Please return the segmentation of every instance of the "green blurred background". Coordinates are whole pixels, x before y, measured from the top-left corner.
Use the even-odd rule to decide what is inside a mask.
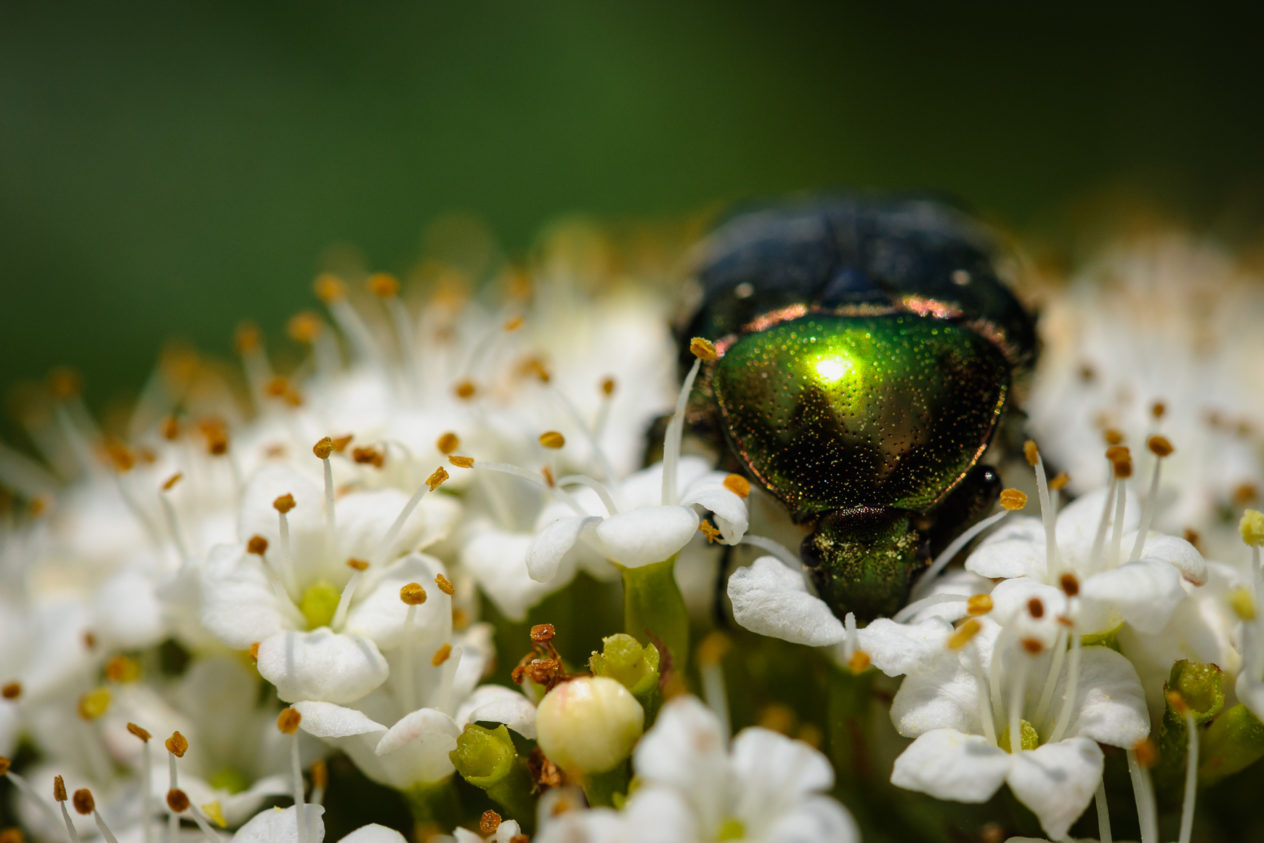
[[[310,283],[323,250],[338,241],[358,245],[375,268],[400,271],[416,257],[423,225],[445,211],[474,211],[517,251],[550,219],[575,210],[615,219],[681,215],[719,201],[837,185],[946,189],[1023,232],[1049,225],[1090,192],[1123,184],[1159,198],[1195,221],[1228,217],[1249,229],[1259,221],[1262,190],[1259,19],[1199,4],[1168,16],[1152,7],[1031,8],[726,2],[347,3],[4,3],[0,11],[0,389],[66,362],[84,372],[94,402],[140,382],[164,339],[178,336],[227,354],[234,325],[248,315],[277,335],[287,315],[311,302]]]

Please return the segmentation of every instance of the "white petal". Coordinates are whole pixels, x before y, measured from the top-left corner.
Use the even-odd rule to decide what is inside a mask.
[[[272,808],[266,809],[255,816],[234,834],[230,843],[298,843],[300,838],[298,832],[298,815],[296,807],[292,806],[284,809]],[[303,806],[303,817],[306,833],[302,839],[314,843],[320,843],[324,838],[323,806],[307,804]]]
[[[1205,558],[1192,544],[1184,539],[1169,535],[1151,532],[1147,535],[1139,557],[1144,560],[1161,560],[1176,567],[1184,579],[1195,585],[1204,585],[1208,578],[1208,567]],[[1130,548],[1135,540],[1135,533],[1123,537],[1124,547]]]
[[[736,544],[744,535],[748,527],[749,517],[746,500],[728,489],[723,483],[727,475],[721,472],[710,472],[686,488],[680,502],[684,506],[699,505],[714,513],[716,523],[726,544]]]
[[[979,721],[979,695],[989,693],[980,686],[974,670],[964,667],[961,660],[969,658],[971,666],[986,673],[986,663],[975,667],[974,660],[979,654],[972,644],[960,652],[944,651],[941,656],[919,666],[918,670],[909,674],[901,684],[891,705],[890,716],[898,732],[906,737],[915,737],[934,731],[950,730],[978,734],[982,732],[982,725]],[[976,636],[976,642],[983,637],[982,633]]]
[[[339,843],[407,843],[406,839],[400,832],[378,824],[370,824],[361,827],[340,839]]]
[[[451,604],[449,600],[436,598],[438,591],[435,581],[436,574],[444,573],[443,565],[436,559],[422,553],[413,553],[389,566],[376,579],[362,581],[341,632],[370,638],[383,650],[390,650],[402,643],[409,609],[400,599],[400,588],[406,584],[415,582],[421,584],[431,597],[413,611],[413,627],[408,633],[421,637],[446,626],[450,621]]]
[[[277,598],[269,585],[261,567],[262,561],[259,557],[248,554],[240,547],[233,545],[221,545],[212,549],[202,568],[201,579],[201,619],[204,626],[223,643],[234,649],[246,649],[280,631],[288,625],[277,604]]]
[[[732,604],[735,621],[741,626],[756,633],[810,646],[827,646],[842,641],[845,636],[844,626],[824,601],[809,592],[801,574],[790,569],[774,557],[766,556],[757,559],[748,567],[738,569],[730,576],[727,591]]]
[[[1129,749],[1149,734],[1149,718],[1144,693],[1135,669],[1129,660],[1110,648],[1094,646],[1082,648],[1075,704],[1078,713],[1070,727],[1070,734],[1086,737],[1098,742]],[[1060,691],[1055,690],[1054,700],[1061,699]]]
[[[384,735],[374,751],[380,756],[402,753],[407,755],[414,782],[420,783],[437,782],[452,774],[453,768],[449,755],[456,747],[460,730],[451,717],[435,709],[425,708],[406,714]]]
[[[292,706],[301,714],[300,728],[316,737],[331,739],[373,734],[378,733],[385,734],[388,728],[373,720],[359,710],[326,702],[314,701],[299,701]]]
[[[123,570],[102,585],[96,595],[93,629],[101,641],[108,642],[104,646],[111,649],[141,649],[159,643],[166,634],[166,625],[164,621],[164,606],[155,591],[154,581],[137,570]]]
[[[1101,779],[1103,767],[1103,755],[1096,743],[1085,738],[1073,738],[1018,753],[1007,777],[1007,782],[1017,798],[1035,813],[1045,831],[1054,839],[1064,839],[1069,828],[1087,807]]]
[[[922,734],[895,760],[891,780],[896,786],[929,794],[937,798],[970,803],[980,803],[989,799],[1003,783],[1011,766],[1011,756],[981,736],[967,734],[951,729],[939,729]]]
[[[859,831],[853,818],[836,800],[826,796],[817,796],[799,801],[793,808],[781,814],[765,832],[761,839],[767,843],[815,843],[819,841],[830,841],[834,843],[852,843],[861,839]]]
[[[1023,516],[1010,516],[1003,524],[982,540],[965,562],[966,570],[987,578],[1005,578],[1027,576],[1042,580],[1046,573],[1045,544],[1045,534],[1042,522],[1039,518]]]
[[[748,785],[741,800],[744,816],[759,816],[774,811],[781,806],[794,804],[811,793],[825,791],[832,787],[834,779],[833,770],[824,755],[802,742],[790,739],[776,732],[758,727],[747,727],[734,738],[731,749],[731,765],[739,780]]]
[[[461,549],[460,565],[473,575],[482,591],[509,620],[523,621],[528,610],[547,594],[553,587],[551,583],[539,582],[532,578],[527,569],[527,555],[533,541],[529,535],[498,530],[483,518],[471,525]]]
[[[658,506],[638,509],[613,515],[601,520],[595,529],[595,538],[605,554],[611,559],[626,567],[638,567],[666,560],[674,556],[687,544],[697,531],[700,519],[693,509],[681,506]]]
[[[1166,625],[1173,611],[1186,597],[1178,570],[1166,562],[1142,559],[1092,576],[1081,583],[1081,597],[1084,613],[1079,620],[1086,633],[1106,632],[1126,621],[1142,634],[1156,634]]]
[[[574,546],[585,527],[599,520],[595,517],[581,517],[573,516],[560,518],[544,527],[532,540],[526,555],[526,565],[531,578],[542,583],[551,583],[557,575],[563,558]]]
[[[889,619],[876,619],[857,632],[858,645],[870,658],[871,663],[885,674],[894,677],[909,673],[927,664],[934,658],[944,652],[947,639],[953,631],[951,623],[934,617],[916,623],[898,623]]]
[[[716,716],[695,697],[681,695],[664,704],[652,729],[644,735],[634,750],[634,767],[639,777],[650,783],[661,784],[690,793],[707,784],[719,792],[710,794],[715,801],[723,801],[727,765],[727,736],[722,734]]]
[[[359,699],[383,683],[389,674],[387,662],[373,642],[358,636],[337,634],[324,627],[310,632],[285,631],[262,641],[258,651],[258,672],[276,687],[278,695],[283,701],[316,700],[345,704]]]
[[[482,721],[502,723],[528,739],[535,739],[535,707],[521,693],[501,686],[486,685],[476,689],[459,707],[455,719],[459,725]]]
[[[1059,553],[1063,561],[1073,569],[1081,572],[1087,565],[1106,504],[1107,488],[1101,488],[1084,495],[1068,504],[1059,514],[1056,521],[1056,536]],[[1125,534],[1136,529],[1139,518],[1139,507],[1136,498],[1128,491],[1122,528]],[[1114,517],[1106,519],[1105,541],[1109,542],[1113,527]],[[1113,514],[1114,503],[1112,498],[1111,506]],[[1124,548],[1125,553],[1131,548]]]

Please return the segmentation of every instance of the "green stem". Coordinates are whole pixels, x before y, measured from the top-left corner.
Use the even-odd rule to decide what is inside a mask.
[[[866,739],[875,671],[869,670],[856,674],[845,668],[833,667],[830,672],[828,706],[828,742],[829,754],[838,777],[837,787],[852,791],[866,780],[871,772],[868,743]]]
[[[443,829],[450,829],[460,822],[462,815],[462,808],[459,795],[451,777],[439,782],[417,786],[405,791],[404,795],[414,820],[417,824]]]
[[[612,807],[619,808],[629,788],[630,780],[630,768],[629,761],[625,760],[609,771],[590,775],[583,782],[583,789],[590,807]]]
[[[683,597],[674,578],[675,556],[661,562],[634,568],[621,568],[624,590],[625,631],[643,642],[665,647],[670,657],[670,668],[683,675],[687,665],[689,639],[688,616]],[[663,665],[665,673],[669,665]]]

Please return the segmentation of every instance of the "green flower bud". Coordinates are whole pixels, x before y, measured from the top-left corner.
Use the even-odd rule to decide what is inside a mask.
[[[556,686],[541,701],[537,709],[537,740],[540,747],[551,760],[571,776],[582,777],[611,770],[627,758],[644,730],[644,711],[634,697],[619,681],[606,677],[581,677]]]
[[[619,633],[603,639],[603,649],[601,653],[593,653],[588,664],[594,675],[607,677],[617,680],[640,700],[657,688],[659,679],[660,653],[652,644],[642,645],[632,636],[625,633]]]

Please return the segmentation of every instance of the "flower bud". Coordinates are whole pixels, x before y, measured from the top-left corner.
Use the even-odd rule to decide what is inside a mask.
[[[632,694],[618,681],[605,677],[581,677],[556,686],[541,701],[537,710],[537,738],[539,746],[554,763],[573,776],[582,777],[611,770],[626,759],[644,730],[644,712]]]

